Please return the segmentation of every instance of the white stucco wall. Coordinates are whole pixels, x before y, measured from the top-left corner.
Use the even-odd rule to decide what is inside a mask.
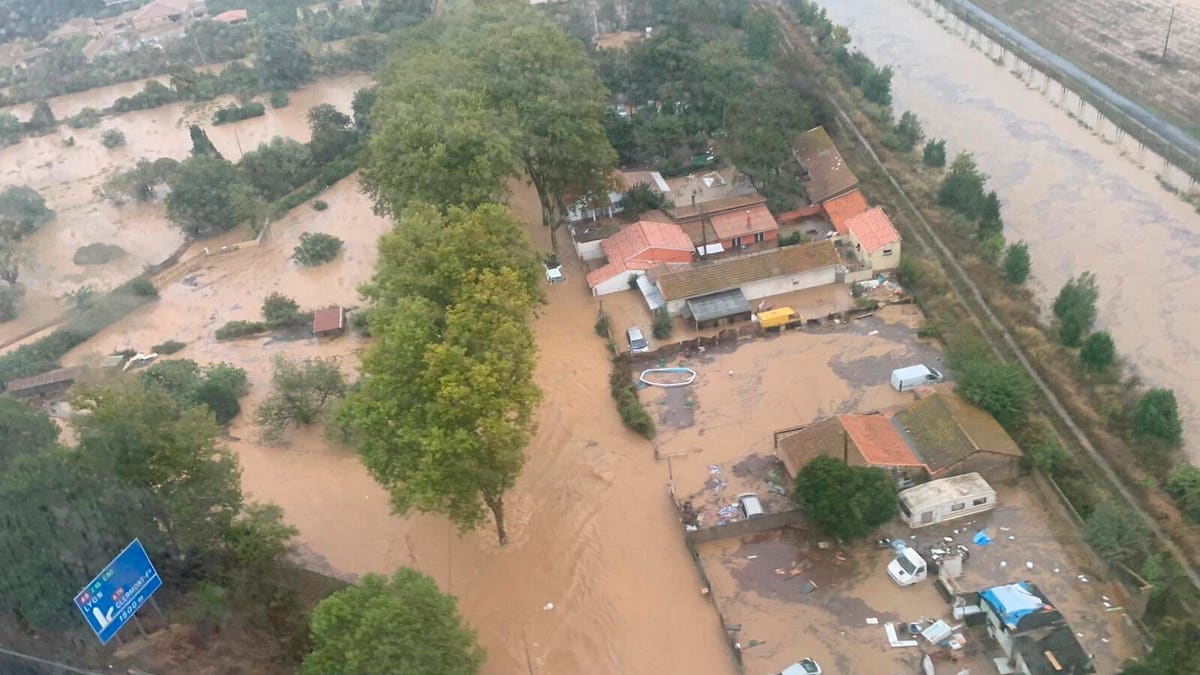
[[[835,267],[831,267],[768,279],[744,285],[742,290],[747,299],[758,299],[786,293],[835,283]]]
[[[631,274],[639,276],[645,275],[643,271],[630,271],[620,274],[597,285],[592,290],[594,296],[604,295],[623,291],[630,290],[628,279]]]

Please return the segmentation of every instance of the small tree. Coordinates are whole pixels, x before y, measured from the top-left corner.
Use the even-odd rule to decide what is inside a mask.
[[[305,232],[300,235],[300,244],[293,249],[292,259],[303,266],[316,266],[330,261],[337,257],[343,247],[343,242],[340,238],[324,233]]]
[[[938,204],[954,209],[970,220],[978,218],[983,206],[985,195],[983,188],[987,177],[979,171],[970,153],[962,152],[957,155],[938,190]]]
[[[11,239],[19,239],[32,233],[55,217],[55,213],[46,206],[45,200],[35,189],[21,185],[7,185],[0,192],[0,237]]]
[[[110,128],[104,130],[101,134],[101,143],[105,148],[112,149],[126,145],[126,138],[125,133],[118,129]]]
[[[652,333],[655,339],[660,340],[665,340],[670,338],[673,330],[673,322],[665,307],[661,307],[654,311],[654,317],[652,327]]]
[[[40,134],[50,130],[58,124],[55,116],[47,101],[41,100],[36,103],[30,119],[25,126],[26,130],[32,134]]]
[[[1133,431],[1136,437],[1162,440],[1174,444],[1180,443],[1182,436],[1182,425],[1179,414],[1176,398],[1172,390],[1156,388],[1145,393],[1135,407],[1133,421]]]
[[[897,151],[904,153],[910,152],[924,137],[923,127],[916,114],[910,111],[905,111],[891,133],[885,138],[885,143]]]
[[[1081,364],[1087,369],[1094,371],[1101,371],[1112,365],[1115,361],[1115,345],[1110,334],[1102,330],[1091,334],[1084,340],[1080,355]]]
[[[934,168],[940,168],[945,166],[946,159],[945,140],[939,139],[934,139],[927,142],[924,147],[922,159],[925,165]]]
[[[1004,274],[1006,283],[1013,285],[1023,284],[1028,278],[1031,270],[1031,262],[1028,245],[1022,241],[1010,246],[1005,254],[1004,265]]]
[[[1060,323],[1059,334],[1060,342],[1067,346],[1079,346],[1083,337],[1093,325],[1097,312],[1096,304],[1099,294],[1094,275],[1090,272],[1084,272],[1078,277],[1073,277],[1064,284],[1053,305],[1053,310]]]
[[[625,212],[639,216],[643,212],[661,208],[665,205],[666,200],[662,194],[654,191],[647,185],[643,183],[636,183],[624,194],[624,202]]]
[[[312,652],[305,657],[301,671],[302,675],[375,675],[381,673],[420,673],[424,675],[468,675],[478,672],[485,659],[485,652],[478,646],[475,634],[464,622],[458,612],[454,597],[440,592],[431,578],[412,569],[402,567],[390,578],[368,573],[359,585],[337,592],[323,600],[314,609],[311,621]]]
[[[1003,223],[1000,210],[1001,206],[998,194],[994,190],[988,192],[985,196],[980,210],[978,235],[982,240],[995,234],[1003,233]]]
[[[255,411],[255,420],[265,441],[276,441],[289,425],[309,425],[320,420],[331,403],[343,397],[348,389],[341,372],[333,361],[317,359],[295,361],[284,355],[277,355],[273,360],[272,382],[274,391]]]
[[[1167,487],[1167,491],[1180,509],[1189,519],[1200,522],[1200,469],[1190,464],[1184,464],[1171,473]]]
[[[958,373],[957,391],[967,400],[989,412],[1006,428],[1014,428],[1025,418],[1031,404],[1033,395],[1033,384],[1019,365],[1001,363],[985,355],[976,354],[968,357],[959,356],[953,359]]]
[[[799,473],[795,481],[796,499],[806,508],[806,514],[828,534],[843,539],[863,537],[896,515],[896,488],[892,477],[884,470],[876,467],[848,466],[838,459],[822,456],[810,461]]]
[[[272,328],[278,328],[294,326],[304,322],[304,317],[300,312],[298,303],[294,300],[275,291],[265,298],[262,307],[262,315],[265,322]]]
[[[1083,533],[1085,540],[1101,558],[1111,563],[1120,563],[1136,570],[1150,552],[1152,543],[1152,532],[1139,515],[1110,499],[1100,503],[1086,520]]]
[[[182,162],[175,173],[167,179],[172,191],[166,198],[167,216],[189,237],[209,237],[231,229],[254,215],[257,207],[257,196],[234,166],[223,159],[204,155],[196,155]]]

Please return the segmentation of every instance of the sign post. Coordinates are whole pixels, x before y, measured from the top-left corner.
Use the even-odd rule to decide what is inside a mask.
[[[135,539],[75,596],[75,603],[102,644],[106,645],[163,584],[139,539]]]

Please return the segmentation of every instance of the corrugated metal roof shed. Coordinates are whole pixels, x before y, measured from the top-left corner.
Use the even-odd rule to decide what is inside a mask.
[[[740,289],[731,290],[687,300],[686,304],[695,321],[700,323],[748,313],[749,309],[748,301]]]

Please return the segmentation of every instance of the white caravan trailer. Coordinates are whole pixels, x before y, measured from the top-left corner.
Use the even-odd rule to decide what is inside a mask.
[[[996,507],[996,491],[977,473],[969,473],[931,481],[899,492],[900,517],[914,529],[990,510]]]

